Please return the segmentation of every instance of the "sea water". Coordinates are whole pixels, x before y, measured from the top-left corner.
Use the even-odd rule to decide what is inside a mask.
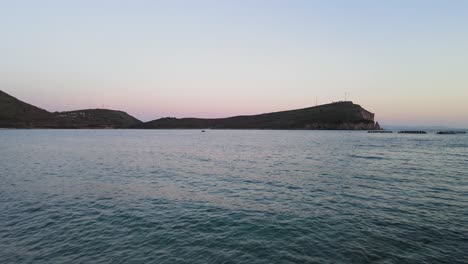
[[[0,130],[0,263],[468,263],[468,135],[435,135],[369,134],[364,131],[279,131],[257,130],[207,130],[205,134],[198,130]]]

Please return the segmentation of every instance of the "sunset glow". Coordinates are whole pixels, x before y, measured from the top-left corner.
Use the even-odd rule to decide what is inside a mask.
[[[346,99],[350,100],[377,114],[375,119],[383,124],[408,125],[437,125],[468,127],[468,50],[468,2],[463,1],[145,1],[1,1],[0,6],[0,89],[23,100],[52,111],[92,108],[121,109],[145,121],[165,116],[186,117],[218,117],[259,113],[307,107]]]

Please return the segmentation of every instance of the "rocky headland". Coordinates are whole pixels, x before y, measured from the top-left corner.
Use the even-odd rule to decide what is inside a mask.
[[[339,130],[369,130],[380,129],[379,123],[374,122],[374,114],[362,108],[361,106],[348,101],[346,101],[300,109],[246,116],[237,116],[233,117],[212,119],[192,118],[180,118],[182,119],[168,117],[155,120],[137,125],[138,128],[155,129],[310,129]]]
[[[51,112],[23,102],[4,92],[0,91],[0,127],[5,128],[125,128],[148,129],[308,129],[313,130],[317,129],[330,130],[376,130],[381,128],[374,120],[374,114],[366,110],[359,105],[348,101],[339,102],[300,109],[252,115],[210,119],[202,118],[180,118],[166,117],[144,123],[132,116],[122,111],[103,109],[91,109],[63,112]]]

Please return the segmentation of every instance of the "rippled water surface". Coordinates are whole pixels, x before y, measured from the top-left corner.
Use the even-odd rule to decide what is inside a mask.
[[[199,130],[170,130],[150,131],[128,130],[0,130],[0,263],[468,263],[468,135],[435,135],[369,134],[365,132],[325,131],[245,131],[211,130],[201,134]]]

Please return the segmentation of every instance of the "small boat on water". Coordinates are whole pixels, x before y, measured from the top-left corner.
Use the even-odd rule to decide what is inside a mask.
[[[437,133],[437,134],[442,135],[446,135],[461,134],[466,134],[466,132],[464,131],[440,131],[438,132]]]
[[[413,130],[409,131],[400,131],[397,133],[406,134],[427,134],[427,132],[425,131],[420,131]]]

